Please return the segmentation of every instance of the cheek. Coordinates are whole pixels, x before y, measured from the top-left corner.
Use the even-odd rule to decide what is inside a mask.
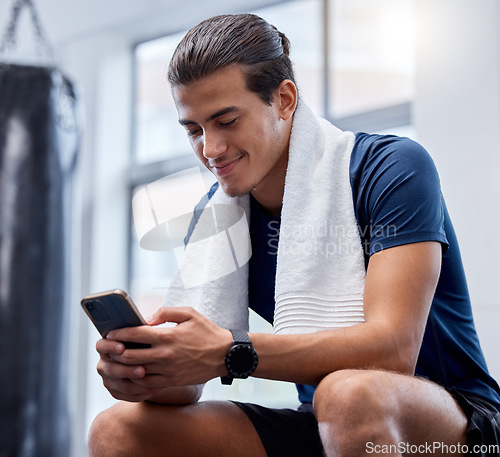
[[[256,137],[260,138],[261,149],[262,153],[260,158],[267,163],[275,161],[277,155],[280,155],[282,149],[281,145],[282,141],[281,142],[282,137],[279,124],[271,120],[266,126]]]
[[[192,148],[199,160],[204,163],[208,160],[203,156],[203,142],[199,140],[195,139],[190,139],[190,143]]]

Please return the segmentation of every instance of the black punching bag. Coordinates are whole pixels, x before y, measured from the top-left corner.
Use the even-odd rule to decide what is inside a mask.
[[[72,84],[55,68],[0,64],[0,457],[68,457],[70,453],[70,425],[67,394],[68,300],[69,278],[71,186],[79,135],[75,108],[77,101]]]

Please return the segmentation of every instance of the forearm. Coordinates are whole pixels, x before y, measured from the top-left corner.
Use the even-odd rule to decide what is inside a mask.
[[[163,389],[147,400],[147,401],[155,403],[175,405],[191,404],[197,402],[201,396],[204,385],[194,385],[190,386],[170,387]]]
[[[423,242],[389,248],[372,255],[367,272],[363,297],[365,323],[353,326],[306,335],[293,335],[283,336],[256,334],[250,336],[259,357],[259,364],[253,376],[315,385],[329,373],[342,369],[377,368],[411,374],[414,372],[430,308],[440,273],[442,252],[440,244],[435,242]]]
[[[327,374],[342,369],[376,368],[407,373],[413,373],[420,342],[415,340],[411,335],[396,335],[378,325],[365,323],[354,326],[304,335],[283,335],[249,334],[259,358],[259,364],[253,376],[263,378],[315,385]]]

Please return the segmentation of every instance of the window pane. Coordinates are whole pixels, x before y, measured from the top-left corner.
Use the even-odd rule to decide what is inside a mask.
[[[135,54],[136,60],[136,89],[134,134],[134,157],[137,163],[144,163],[157,161],[192,153],[183,128],[177,122],[177,114],[166,77],[166,72],[168,64],[175,48],[183,36],[184,32],[143,43],[137,46]]]
[[[168,286],[177,270],[177,262],[173,249],[184,245],[184,238],[187,233],[193,210],[215,181],[213,175],[201,167],[196,167],[173,174],[143,186],[137,186],[133,191],[134,196],[132,201],[133,215],[133,224],[131,246],[131,279],[130,290],[139,309],[145,314],[151,314],[160,306]],[[173,220],[177,220],[177,233],[172,232],[171,225],[166,224]]]
[[[395,135],[409,138],[415,141],[418,141],[418,136],[415,127],[412,125],[405,125],[391,128],[377,132],[380,134],[391,135]]]
[[[256,14],[262,17],[287,36],[291,44],[290,56],[294,67],[296,79],[300,94],[310,108],[319,115],[323,115],[322,54],[322,37],[321,0],[297,0],[255,11]]]
[[[330,0],[330,18],[329,22],[330,46],[329,60],[330,68],[330,117],[337,118],[411,101],[414,96],[414,64],[415,58],[413,0]]]

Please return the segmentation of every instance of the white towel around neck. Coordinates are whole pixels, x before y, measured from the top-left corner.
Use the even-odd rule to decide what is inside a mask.
[[[289,161],[287,169],[279,238],[275,293],[274,334],[302,334],[354,325],[364,321],[363,296],[365,273],[363,251],[354,211],[349,174],[350,158],[355,138],[353,133],[341,131],[323,119],[318,119],[301,100],[294,115],[289,150]],[[248,329],[248,260],[252,254],[248,223],[250,215],[249,196],[229,197],[219,187],[202,213],[206,219],[197,224],[187,245],[178,271],[170,286],[164,301],[164,306],[191,306],[224,328]],[[207,221],[213,222],[213,228],[207,229]]]

